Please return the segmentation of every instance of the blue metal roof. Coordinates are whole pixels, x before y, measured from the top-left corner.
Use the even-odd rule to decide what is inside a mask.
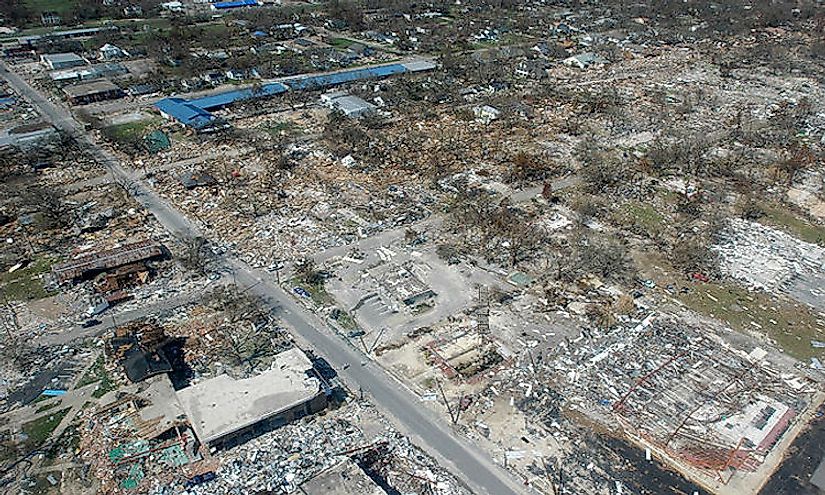
[[[249,6],[257,6],[258,4],[256,0],[232,0],[234,1],[229,1],[213,3],[212,6],[216,9],[225,9],[242,7]]]
[[[292,89],[311,89],[331,86],[368,78],[381,77],[407,72],[407,70],[402,64],[392,64],[392,65],[370,68],[357,69],[330,74],[302,77],[291,79],[284,82]]]
[[[370,78],[383,77],[424,69],[407,67],[402,64],[393,64],[384,66],[356,69],[329,74],[310,76],[299,76],[283,82],[277,82],[265,84],[256,91],[251,88],[235,90],[191,100],[187,100],[180,98],[166,98],[157,102],[155,106],[162,112],[174,118],[185,125],[198,129],[205,127],[217,118],[208,111],[225,107],[238,102],[281,94],[291,90],[318,89]]]
[[[282,84],[278,83],[269,83],[261,86],[260,90],[256,92],[252,89],[248,89],[236,90],[191,100],[188,102],[204,110],[210,110],[220,108],[245,100],[249,100],[261,97],[272,96],[286,92],[288,88]]]
[[[183,124],[196,129],[204,128],[215,120],[215,116],[203,109],[198,107],[183,99],[179,98],[165,98],[155,103],[155,107],[164,113],[174,118]]]

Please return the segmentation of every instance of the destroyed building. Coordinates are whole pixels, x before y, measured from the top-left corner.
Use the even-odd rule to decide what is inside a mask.
[[[171,372],[173,368],[166,355],[163,347],[167,340],[162,327],[158,325],[149,323],[135,323],[116,329],[113,335],[107,342],[106,351],[110,360],[120,363],[127,378],[133,383],[141,382],[153,376]]]
[[[160,244],[149,240],[124,245],[118,248],[93,253],[80,256],[72,260],[54,265],[52,271],[58,283],[61,284],[89,279],[103,272],[135,263],[142,263],[163,258],[167,255],[166,249]]]
[[[96,474],[104,490],[130,490],[136,488],[147,476],[168,483],[181,475],[189,467],[203,460],[198,442],[176,397],[175,391],[166,375],[161,375],[105,395],[98,406],[90,413],[91,434],[87,438],[86,453],[94,455],[93,465],[97,467]]]

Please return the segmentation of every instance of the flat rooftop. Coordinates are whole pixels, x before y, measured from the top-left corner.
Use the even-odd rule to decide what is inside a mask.
[[[80,63],[85,64],[86,60],[80,56],[74,53],[66,52],[68,53],[64,53],[46,54],[42,55],[42,59],[47,62],[52,63]]]
[[[271,368],[262,374],[249,378],[237,380],[227,375],[221,375],[181,390],[177,392],[178,398],[202,443],[208,443],[240,430],[311,400],[322,391],[319,379],[307,375],[306,371],[312,369],[312,363],[303,351],[294,347],[277,355]]]
[[[64,87],[63,90],[67,96],[73,98],[113,91],[117,91],[121,89],[111,81],[104,80],[88,83]]]

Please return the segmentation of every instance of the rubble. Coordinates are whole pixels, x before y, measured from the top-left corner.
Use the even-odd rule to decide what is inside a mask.
[[[720,269],[724,274],[747,283],[751,287],[777,293],[786,293],[792,297],[822,310],[821,296],[825,295],[820,289],[825,281],[825,251],[822,247],[799,240],[790,235],[776,229],[753,222],[737,219],[730,220],[722,241],[713,247],[720,255]]]

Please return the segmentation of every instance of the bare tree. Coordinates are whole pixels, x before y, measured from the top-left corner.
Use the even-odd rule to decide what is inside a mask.
[[[814,155],[809,146],[805,144],[798,143],[791,149],[789,157],[780,163],[778,169],[779,173],[783,175],[786,180],[788,185],[791,185],[797,177],[799,173],[810,168],[815,161]]]
[[[184,267],[201,275],[205,275],[210,265],[214,259],[214,254],[210,248],[207,240],[202,237],[197,237],[187,240],[184,246],[184,250],[180,258],[181,263]]]
[[[709,273],[715,271],[717,260],[715,253],[709,247],[708,242],[696,236],[685,236],[678,238],[671,248],[668,254],[669,261],[678,269],[686,273],[693,272],[697,272]]]
[[[300,280],[307,284],[315,286],[320,285],[324,283],[324,274],[317,267],[315,261],[311,258],[305,258],[296,263],[296,274]]]
[[[73,211],[71,207],[65,200],[63,193],[56,189],[48,189],[38,186],[33,186],[23,191],[22,196],[22,202],[26,207],[31,208],[39,214],[41,220],[47,228],[58,228],[65,227],[71,224]]]
[[[141,189],[139,183],[131,178],[118,176],[116,175],[114,178],[114,184],[127,196],[136,196],[140,194]]]
[[[260,298],[245,292],[240,291],[234,286],[220,288],[213,292],[208,300],[210,305],[223,314],[223,320],[218,329],[221,339],[218,345],[222,346],[224,354],[231,357],[232,365],[243,367],[248,374],[260,364],[266,364],[266,360],[278,352],[276,342],[285,340],[283,333],[274,323],[271,312]]]
[[[574,281],[589,273],[604,279],[616,280],[621,282],[629,280],[635,275],[636,271],[625,247],[617,241],[595,235],[578,232],[570,242],[560,247],[560,253],[556,258],[557,272],[558,278],[567,281]]]

